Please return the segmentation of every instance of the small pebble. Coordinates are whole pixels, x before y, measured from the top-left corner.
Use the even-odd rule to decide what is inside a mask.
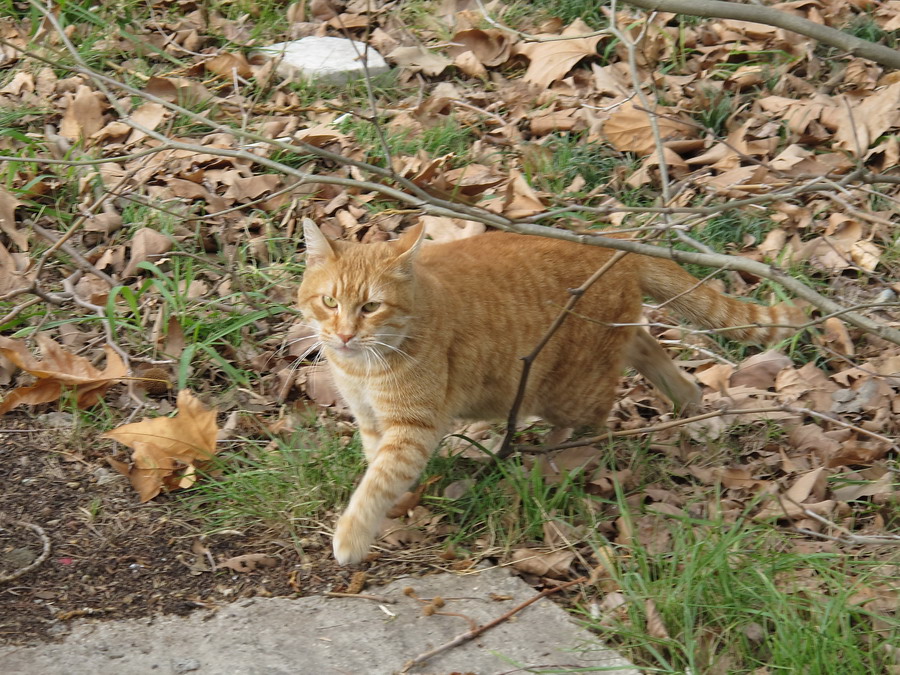
[[[42,414],[37,416],[36,419],[42,426],[50,428],[70,428],[74,426],[74,417],[72,413],[66,412],[62,412],[56,411]]]
[[[187,673],[201,669],[201,663],[195,659],[183,659],[173,663],[172,667],[175,674]]]

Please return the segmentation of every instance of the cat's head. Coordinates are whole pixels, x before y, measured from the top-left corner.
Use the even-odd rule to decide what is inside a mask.
[[[370,244],[362,244],[328,240],[310,218],[303,221],[306,250],[306,269],[298,294],[298,305],[306,321],[315,329],[330,358],[356,359],[365,364],[386,364],[384,357],[392,353],[403,354],[402,344],[409,335],[414,315],[415,284],[413,264],[422,241],[423,227],[419,225],[411,228],[396,241]]]

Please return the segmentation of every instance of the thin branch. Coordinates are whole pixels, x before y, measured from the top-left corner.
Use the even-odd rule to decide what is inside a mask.
[[[900,51],[856,37],[844,32],[788,13],[764,6],[752,4],[747,5],[717,0],[623,0],[629,4],[650,11],[660,11],[702,17],[709,17],[741,20],[780,28],[809,37],[823,44],[838,48],[855,56],[862,57],[894,69],[900,69]]]
[[[602,434],[550,446],[532,446],[520,448],[520,452],[534,454],[588,445],[605,441],[610,439],[649,434],[716,417],[731,416],[778,412],[814,417],[825,422],[830,422],[885,443],[893,450],[900,450],[900,446],[893,439],[835,417],[803,407],[785,404],[771,406],[741,409],[722,409],[684,418],[672,420],[654,425]]]
[[[42,546],[42,552],[36,559],[29,564],[16,570],[12,573],[0,575],[0,584],[17,579],[38,567],[49,558],[51,547],[51,542],[45,530],[40,526],[36,524],[19,520],[13,520],[5,514],[0,513],[0,526],[8,524],[32,530],[37,535],[41,542]]]
[[[383,604],[392,604],[396,603],[396,600],[383,596],[359,593],[354,593],[331,591],[329,591],[322,594],[327,597],[342,598],[355,598],[368,600]]]
[[[399,673],[408,673],[410,669],[425,662],[443,652],[472,640],[492,628],[508,620],[513,616],[538,600],[577,584],[585,583],[590,580],[586,577],[581,577],[542,591],[529,599],[513,608],[498,618],[460,635],[448,642],[435,648],[425,652],[405,663]]]
[[[708,419],[730,415],[756,414],[771,412],[785,412],[785,406],[780,405],[766,407],[739,409],[722,409],[684,418],[672,420],[654,425],[608,433],[566,442],[550,446],[532,446],[520,448],[520,453],[535,454],[588,445],[605,441],[611,438],[618,438],[649,434]]]

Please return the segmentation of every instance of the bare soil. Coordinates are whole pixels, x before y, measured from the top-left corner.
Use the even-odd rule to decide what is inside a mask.
[[[28,419],[6,417],[0,431],[0,513],[7,517],[0,524],[0,580],[35,562],[44,548],[38,533],[22,522],[39,526],[50,540],[50,556],[30,572],[0,584],[0,643],[13,644],[52,638],[67,632],[66,621],[87,615],[111,620],[147,616],[156,613],[184,614],[199,608],[212,609],[238,599],[256,596],[295,596],[345,588],[354,572],[336,566],[324,541],[320,550],[299,549],[267,532],[236,532],[200,539],[200,524],[192,520],[166,496],[142,505],[127,480],[108,467],[105,458],[67,432],[37,430]],[[221,568],[211,571],[209,561],[221,562],[245,554],[267,554],[268,565],[244,572]],[[393,579],[402,568],[388,566],[370,568],[367,579],[376,582]]]

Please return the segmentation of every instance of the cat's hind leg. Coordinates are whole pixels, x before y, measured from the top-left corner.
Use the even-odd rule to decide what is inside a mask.
[[[699,388],[685,376],[683,372],[677,367],[663,347],[643,328],[638,328],[629,344],[626,359],[627,363],[638,371],[658,388],[674,405],[679,412],[690,414],[698,408],[701,398]]]

